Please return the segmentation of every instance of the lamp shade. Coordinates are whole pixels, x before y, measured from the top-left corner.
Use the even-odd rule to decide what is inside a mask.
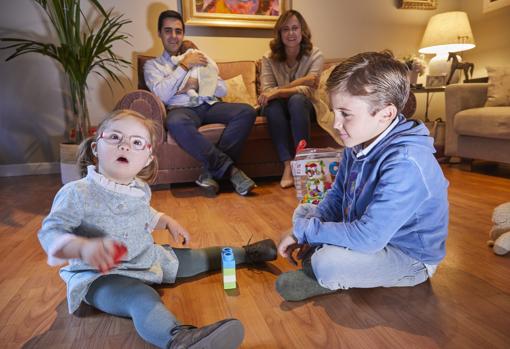
[[[458,52],[468,50],[475,47],[475,43],[467,13],[460,11],[455,11],[437,14],[430,18],[425,31],[420,47],[419,52],[426,54],[438,54],[450,52]]]

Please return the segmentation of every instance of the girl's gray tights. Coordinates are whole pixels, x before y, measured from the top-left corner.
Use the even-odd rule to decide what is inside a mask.
[[[104,312],[114,315],[132,319],[136,330],[141,337],[146,341],[161,348],[165,348],[172,338],[170,330],[179,324],[176,318],[165,306],[156,290],[150,286],[137,279],[119,275],[106,275],[100,277],[92,283],[85,298],[87,303]],[[173,249],[179,261],[177,276],[178,280],[195,276],[201,273],[221,268],[221,247],[212,247],[201,249]],[[243,248],[233,248],[237,265],[245,262],[245,253]]]

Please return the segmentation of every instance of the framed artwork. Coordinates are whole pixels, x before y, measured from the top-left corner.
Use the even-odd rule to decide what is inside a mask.
[[[231,27],[244,28],[273,28],[280,14],[291,8],[291,0],[181,0],[182,11],[184,20],[186,25],[197,26]]]
[[[447,80],[447,76],[443,75],[434,76],[430,75],[429,74],[426,78],[426,87],[442,87],[446,85]]]
[[[410,9],[429,10],[435,10],[437,7],[437,0],[398,0],[398,8],[403,9]]]
[[[484,13],[496,10],[497,9],[510,5],[510,0],[483,0],[483,11]]]

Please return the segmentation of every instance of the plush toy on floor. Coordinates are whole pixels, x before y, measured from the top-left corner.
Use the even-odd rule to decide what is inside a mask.
[[[504,255],[510,251],[510,202],[499,205],[499,206],[494,209],[493,216],[492,215],[493,226],[490,232],[490,239],[487,244],[492,247],[495,254]]]

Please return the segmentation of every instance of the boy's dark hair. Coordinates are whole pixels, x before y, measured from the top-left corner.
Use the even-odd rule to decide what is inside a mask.
[[[133,110],[121,109],[110,113],[99,125],[95,135],[83,140],[79,147],[77,157],[77,163],[80,171],[81,177],[85,177],[87,174],[87,168],[89,165],[93,165],[97,166],[98,160],[92,149],[92,143],[98,141],[104,131],[113,121],[121,119],[125,117],[132,117],[138,119],[147,129],[150,135],[150,139],[149,141],[152,146],[152,155],[155,154],[157,142],[161,141],[157,138],[161,135],[161,130],[158,124],[152,120],[144,117],[144,116]],[[158,171],[158,164],[157,157],[153,155],[153,160],[136,175],[146,182],[151,183],[156,179]]]
[[[300,21],[302,38],[300,45],[300,50],[296,60],[300,60],[304,55],[308,55],[312,51],[313,45],[311,41],[311,33],[309,28],[303,16],[298,11],[294,10],[289,10],[281,14],[276,23],[274,29],[274,39],[270,43],[270,50],[271,48],[270,58],[282,62],[286,60],[285,47],[282,40],[281,35],[281,29],[285,22],[293,16],[294,16]]]
[[[172,10],[168,10],[161,12],[158,19],[158,32],[160,32],[162,28],[163,24],[163,22],[166,18],[170,18],[179,20],[182,24],[183,32],[185,32],[185,25],[182,16],[179,12]]]
[[[386,50],[381,52],[367,52],[361,53],[347,59],[336,66],[331,73],[326,83],[326,87],[329,93],[340,92],[346,92],[353,96],[366,96],[371,108],[370,113],[373,115],[383,108],[389,105],[394,105],[399,113],[402,111],[407,101],[410,91],[410,85],[408,77],[408,69],[405,64],[395,59],[391,51]]]

